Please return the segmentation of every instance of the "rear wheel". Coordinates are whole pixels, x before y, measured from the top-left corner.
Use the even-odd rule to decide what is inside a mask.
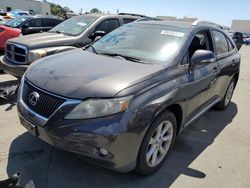
[[[215,105],[215,108],[219,110],[225,110],[227,108],[231,101],[233,94],[236,82],[234,78],[232,78],[231,82],[229,84],[225,95],[222,101]]]
[[[158,116],[149,129],[146,134],[143,141],[139,152],[136,170],[139,174],[146,175],[151,174],[158,170],[163,164],[170,150],[171,150],[175,140],[176,136],[177,125],[175,116],[172,112],[168,111],[165,112],[165,113],[159,116]]]

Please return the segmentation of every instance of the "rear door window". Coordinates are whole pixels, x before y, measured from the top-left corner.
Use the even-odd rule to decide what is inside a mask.
[[[104,21],[103,21],[100,25],[96,27],[95,31],[104,31],[106,34],[112,31],[120,26],[119,20],[117,19],[109,19]]]
[[[42,19],[33,19],[24,24],[27,26],[30,27],[43,27],[43,24]]]
[[[59,21],[54,19],[44,19],[45,27],[54,27],[59,24]]]
[[[227,53],[229,50],[228,43],[226,38],[224,34],[218,31],[212,31],[214,39],[216,52],[217,55]]]
[[[136,19],[127,18],[123,18],[123,23],[126,24],[132,22],[134,22]]]

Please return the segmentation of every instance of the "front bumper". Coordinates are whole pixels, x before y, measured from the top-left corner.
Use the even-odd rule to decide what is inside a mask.
[[[138,120],[135,114],[129,110],[125,112],[105,117],[85,120],[64,120],[65,115],[75,107],[81,101],[73,100],[69,100],[55,111],[52,116],[46,119],[28,108],[28,107],[22,99],[22,87],[20,87],[17,105],[21,124],[33,134],[48,143],[58,148],[79,154],[87,158],[91,162],[110,169],[121,172],[128,172],[134,169],[136,165],[137,155],[146,130],[144,122]],[[100,153],[100,148],[106,149],[109,153],[108,155],[104,156]]]
[[[12,63],[4,59],[4,56],[1,56],[0,59],[0,68],[2,68],[2,70],[6,73],[16,77],[21,78],[26,71],[29,65],[21,65]]]

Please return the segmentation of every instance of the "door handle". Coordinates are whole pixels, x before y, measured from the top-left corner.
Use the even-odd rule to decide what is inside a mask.
[[[211,80],[210,87],[214,85],[217,79],[218,78],[214,78],[212,82]]]
[[[213,70],[213,72],[217,72],[218,68],[219,67],[214,67]]]

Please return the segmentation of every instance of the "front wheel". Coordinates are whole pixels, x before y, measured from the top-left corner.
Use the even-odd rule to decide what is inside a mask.
[[[159,169],[163,164],[170,150],[171,150],[175,140],[176,136],[177,125],[175,116],[172,112],[168,111],[167,111],[159,116],[158,116],[149,129],[146,134],[144,138],[138,155],[136,171],[140,174],[144,175],[148,175],[153,173]]]
[[[219,110],[225,110],[228,106],[231,101],[233,94],[236,82],[234,78],[232,78],[231,82],[229,84],[226,92],[224,97],[222,101],[215,105],[215,108]]]

